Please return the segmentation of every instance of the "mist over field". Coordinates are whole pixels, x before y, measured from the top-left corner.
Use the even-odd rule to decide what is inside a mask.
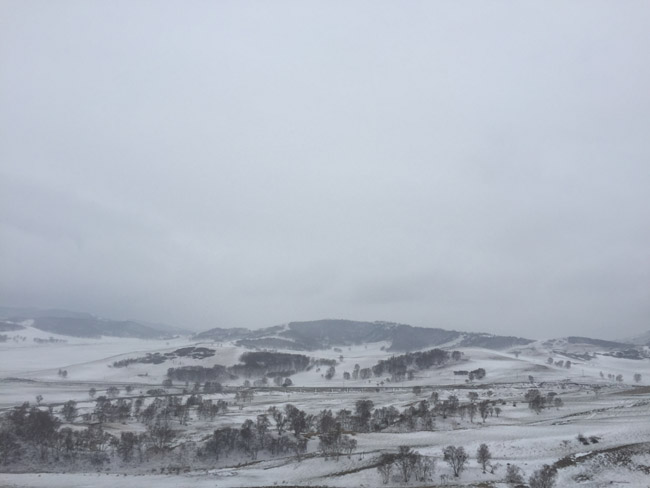
[[[128,487],[404,487],[647,487],[650,474],[650,22],[650,3],[634,1],[348,2],[152,1],[0,0],[0,485],[15,488]]]

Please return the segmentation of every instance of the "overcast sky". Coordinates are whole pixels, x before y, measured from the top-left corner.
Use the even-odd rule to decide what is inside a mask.
[[[499,2],[417,1],[320,2],[0,1],[0,305],[70,308],[109,317],[165,322],[194,329],[237,326],[256,327],[321,318],[395,321],[417,325],[542,337],[585,334],[620,338],[650,330],[650,3],[646,1]]]

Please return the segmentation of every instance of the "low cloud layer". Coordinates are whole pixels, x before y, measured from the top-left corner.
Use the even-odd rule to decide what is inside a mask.
[[[619,338],[650,329],[650,38],[650,8],[646,3],[576,2],[491,3],[471,6],[432,2],[274,3],[86,2],[27,3],[3,2],[0,35],[0,293],[2,304],[72,308],[110,317],[162,321],[197,329],[235,326],[258,327],[324,317],[397,321],[419,325],[539,337],[574,334]]]

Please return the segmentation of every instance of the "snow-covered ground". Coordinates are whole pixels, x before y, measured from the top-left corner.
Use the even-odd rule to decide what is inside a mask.
[[[253,400],[209,422],[193,418],[183,429],[187,439],[199,440],[217,427],[240,425],[245,420],[266,412],[270,406],[282,407],[289,403],[314,415],[326,408],[335,411],[345,408],[352,410],[359,399],[371,399],[376,407],[394,405],[400,410],[430,396],[434,389],[442,399],[454,395],[466,402],[469,391],[476,391],[482,399],[503,399],[502,412],[483,423],[479,419],[437,418],[434,431],[395,433],[355,433],[358,446],[355,454],[330,461],[316,453],[317,439],[309,442],[308,455],[301,460],[291,457],[266,459],[240,466],[224,463],[213,469],[199,469],[176,475],[135,472],[113,464],[100,473],[47,473],[56,467],[46,465],[40,473],[0,473],[0,486],[16,487],[193,486],[197,487],[286,486],[290,485],[313,486],[369,487],[382,485],[378,471],[369,467],[380,452],[393,452],[401,445],[408,445],[424,455],[438,458],[433,484],[442,485],[448,475],[453,486],[506,486],[503,482],[507,463],[515,463],[529,475],[544,464],[551,464],[567,456],[575,456],[559,470],[557,486],[650,486],[650,475],[618,465],[607,464],[597,452],[650,443],[650,360],[625,360],[597,354],[591,360],[572,360],[571,369],[546,364],[550,354],[556,361],[569,358],[548,349],[540,342],[519,350],[501,352],[475,348],[462,348],[463,358],[448,365],[418,372],[412,380],[393,384],[382,378],[343,380],[343,373],[352,371],[356,364],[365,369],[394,354],[387,352],[386,342],[303,353],[316,358],[338,359],[335,377],[328,381],[324,376],[325,367],[292,375],[294,388],[257,390]],[[87,392],[91,386],[102,392],[112,385],[121,386],[130,384],[134,395],[161,383],[168,368],[186,365],[234,365],[245,350],[231,343],[195,343],[183,338],[167,341],[111,338],[91,339],[60,337],[30,327],[6,334],[25,338],[0,344],[0,409],[5,410],[42,394],[44,404],[58,406],[71,398],[79,402],[80,411],[89,411],[93,405]],[[191,344],[215,349],[215,356],[204,359],[177,358],[160,364],[134,364],[121,368],[111,367],[114,361],[142,356],[149,352],[169,352]],[[522,399],[529,388],[535,387],[544,392],[555,391],[565,404],[559,409],[549,408],[536,415]],[[442,448],[448,445],[463,446],[472,458],[461,478],[453,479],[449,466],[442,460]],[[481,442],[490,446],[496,473],[483,473],[473,456]],[[487,377],[469,384],[453,370],[471,370],[484,367]],[[650,466],[650,452],[647,447],[633,456],[636,465]],[[585,446],[576,439],[580,434],[597,438],[599,442]],[[34,343],[33,337],[68,341],[42,344]],[[234,393],[211,395],[215,398],[234,402]],[[107,432],[118,433],[125,426],[107,425]],[[609,374],[623,375],[624,382],[609,381]],[[633,381],[634,373],[643,375],[640,384]],[[66,379],[57,374],[60,368],[68,371]],[[231,386],[241,386],[243,379],[234,380]],[[422,391],[416,394],[411,387],[422,386]],[[176,462],[172,452],[168,464]]]

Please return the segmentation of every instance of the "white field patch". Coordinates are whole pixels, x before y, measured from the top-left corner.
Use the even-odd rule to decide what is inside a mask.
[[[57,372],[61,368],[70,370],[76,366],[89,367],[91,363],[98,361],[111,362],[120,356],[126,353],[136,356],[151,352],[172,348],[177,348],[188,344],[188,340],[184,338],[165,340],[147,340],[131,338],[108,337],[94,338],[84,338],[65,336],[50,333],[31,327],[27,327],[21,330],[3,333],[11,338],[6,342],[0,344],[0,375],[26,377],[33,379],[58,379]],[[34,343],[35,338],[45,340],[50,338],[62,342],[46,343]],[[11,340],[15,338],[25,338],[25,340]],[[55,376],[50,376],[53,369]]]
[[[621,359],[598,355],[589,361],[573,360],[570,370],[546,364],[550,352],[537,343],[518,357],[513,353],[472,348],[462,349],[463,359],[445,366],[418,372],[413,380],[393,384],[380,377],[367,380],[343,380],[343,371],[352,372],[355,364],[367,368],[394,354],[387,352],[385,343],[308,352],[283,351],[339,360],[333,380],[324,379],[324,368],[293,374],[294,388],[256,391],[252,401],[236,406],[233,393],[205,395],[214,400],[223,399],[229,403],[229,412],[210,421],[199,420],[193,413],[187,425],[172,424],[180,434],[176,445],[189,440],[201,443],[215,428],[236,427],[275,406],[281,408],[290,403],[312,415],[325,409],[354,411],[357,400],[370,399],[376,407],[394,406],[400,410],[429,398],[434,389],[442,400],[452,395],[467,403],[469,391],[476,391],[481,399],[504,400],[500,414],[488,417],[484,424],[478,415],[473,422],[459,417],[437,418],[433,431],[361,433],[354,434],[359,446],[350,457],[343,455],[337,460],[327,459],[317,453],[318,439],[309,440],[307,457],[299,460],[292,456],[272,458],[263,455],[253,464],[249,458],[230,458],[177,475],[154,473],[114,462],[99,473],[51,473],[57,466],[45,466],[41,473],[0,473],[0,486],[32,487],[187,486],[207,487],[284,486],[381,487],[381,477],[372,464],[380,452],[395,452],[400,445],[409,445],[421,454],[437,458],[435,476],[426,486],[443,485],[440,476],[449,477],[454,486],[475,486],[488,481],[495,488],[503,487],[506,464],[513,463],[521,467],[527,476],[544,464],[551,464],[566,456],[587,457],[597,451],[650,442],[650,389],[634,391],[633,374],[642,374],[641,385],[647,385],[650,378],[650,362]],[[133,397],[162,382],[168,368],[189,365],[233,365],[245,350],[230,343],[193,343],[184,338],[170,341],[104,338],[97,340],[64,337],[67,343],[37,344],[27,341],[0,344],[0,377],[23,377],[23,381],[0,381],[0,408],[7,409],[42,394],[44,403],[58,409],[65,400],[76,399],[81,413],[89,413],[94,407],[87,390],[94,386],[101,395],[113,384],[121,390],[119,397],[127,396],[124,385],[133,385]],[[648,475],[622,466],[604,465],[595,459],[580,461],[559,470],[557,486],[648,486]],[[133,364],[123,368],[108,367],[116,360],[143,356],[148,352],[168,352],[191,344],[217,350],[216,356],[201,360],[179,358],[159,364]],[[544,393],[554,391],[563,401],[563,407],[545,409],[536,415],[522,399],[529,388],[538,388]],[[461,477],[454,480],[449,466],[442,460],[442,449],[448,445],[463,446],[471,458]],[[488,444],[496,473],[483,473],[474,456],[479,444]],[[116,436],[123,431],[144,432],[144,425],[131,421],[106,425],[106,431]],[[464,376],[453,375],[455,370],[471,370],[483,367],[488,372],[484,380],[467,383]],[[158,468],[183,463],[175,450],[159,462]],[[28,329],[12,333],[25,336],[27,332],[46,338],[54,335]],[[607,380],[607,374],[623,374],[624,384]],[[650,465],[649,455],[637,454],[636,464]],[[586,446],[578,441],[578,434],[598,440]],[[68,369],[68,378],[62,379],[57,373],[59,368]],[[418,395],[411,390],[413,386],[423,387]],[[397,479],[388,486],[403,486]],[[232,383],[242,385],[243,377]],[[423,485],[412,480],[409,486]],[[551,353],[556,360],[566,358]],[[181,384],[169,391],[180,391]],[[594,385],[601,386],[597,394]]]

